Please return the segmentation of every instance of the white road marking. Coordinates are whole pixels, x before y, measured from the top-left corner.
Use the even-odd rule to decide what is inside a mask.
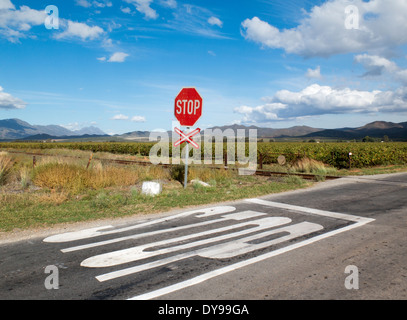
[[[214,215],[232,212],[236,210],[236,208],[231,206],[219,206],[215,207],[195,210],[182,213],[172,216],[164,218],[158,219],[143,223],[128,227],[117,229],[109,230],[105,230],[114,228],[113,226],[109,226],[99,227],[89,229],[50,236],[43,240],[44,242],[53,243],[59,243],[75,241],[90,238],[106,235],[124,232],[141,228],[163,222],[191,215],[198,213],[202,213],[197,217],[208,217]]]
[[[204,249],[197,254],[200,256],[215,259],[221,259],[233,257],[257,250],[265,248],[309,234],[322,230],[323,226],[313,223],[303,222],[293,225],[287,226],[269,231],[253,235],[253,236],[242,238],[232,242],[224,243],[207,248]],[[249,242],[256,240],[272,235],[278,234],[279,233],[287,233],[289,234],[275,239],[254,244]]]
[[[281,225],[290,223],[292,219],[281,217],[271,217],[267,218],[251,221],[215,229],[171,239],[167,239],[160,241],[125,249],[107,253],[88,258],[81,263],[81,266],[96,268],[113,266],[149,258],[159,255],[196,247],[211,243],[241,236]],[[230,231],[234,229],[251,226],[252,225],[256,225],[258,226],[236,232],[229,233],[219,236],[197,241],[165,248],[152,251],[146,251],[150,248],[152,248],[193,239],[217,233]]]
[[[224,267],[178,283],[143,294],[132,297],[128,300],[144,300],[153,299],[201,283],[213,278],[250,265],[290,251],[313,243],[332,236],[357,228],[374,221],[376,219],[367,218],[345,214],[331,212],[303,207],[291,205],[258,199],[247,199],[246,201],[263,205],[297,211],[311,214],[318,215],[351,221],[355,223],[311,238],[258,256],[250,259],[246,260]]]
[[[372,221],[375,219],[370,219],[353,215],[346,214],[316,209],[287,204],[263,200],[253,198],[255,199],[246,199],[245,201],[253,203],[277,208],[284,209],[305,213],[322,216],[354,222],[359,222],[367,220]]]
[[[304,235],[321,230],[323,226],[312,223],[304,222],[295,225],[284,227],[268,232],[261,233],[234,241],[206,248],[177,255],[172,257],[159,260],[149,263],[116,271],[95,277],[101,282],[136,273],[160,266],[195,256],[198,256],[210,258],[228,258],[271,246]],[[286,233],[287,231],[289,235],[285,236],[255,245],[249,244],[248,242],[262,238],[262,237],[280,233]]]
[[[117,238],[88,244],[67,248],[60,250],[65,253],[70,252],[87,249],[91,248],[115,243],[128,240],[132,240],[155,235],[171,232],[179,231],[185,229],[189,229],[208,225],[222,222],[230,220],[240,220],[262,216],[266,215],[265,213],[261,213],[252,211],[246,211],[242,212],[236,213],[226,215],[221,218],[213,220],[172,228],[159,230]]]
[[[92,242],[60,250],[65,253],[97,247],[132,239],[136,239],[154,236],[160,234],[168,234],[167,239],[93,256],[82,261],[81,266],[96,268],[109,267],[132,262],[140,262],[141,264],[97,276],[97,280],[102,282],[137,273],[178,261],[196,256],[212,259],[223,259],[242,255],[257,250],[262,249],[323,230],[324,226],[306,221],[291,225],[287,225],[292,221],[287,217],[273,217],[266,213],[251,211],[234,212],[237,208],[230,206],[219,206],[190,211],[164,218],[153,220],[127,227],[119,228],[108,226],[93,228],[85,230],[52,236],[43,240],[47,242],[60,243],[89,239],[106,235],[119,234],[127,231],[136,230],[175,219],[193,215],[197,218],[203,218],[220,215],[220,217],[210,220],[179,226],[174,228],[160,229],[143,233],[137,233],[112,239]],[[325,233],[320,233],[308,239],[241,261],[175,284],[136,296],[130,299],[151,299],[192,286],[210,279],[243,267],[247,266],[312,243],[358,227],[374,221],[373,219],[346,214],[257,199],[247,199],[246,202],[308,215],[324,217],[352,222],[350,225]],[[238,223],[218,228],[213,227],[205,231],[193,233],[194,228],[212,225],[232,219]],[[190,234],[171,238],[171,232],[190,229]],[[161,255],[171,253],[175,254],[145,263],[141,260],[157,257]]]

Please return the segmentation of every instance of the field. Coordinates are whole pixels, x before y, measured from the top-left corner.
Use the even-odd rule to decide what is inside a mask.
[[[20,229],[47,227],[55,224],[120,217],[137,214],[144,214],[198,205],[258,196],[306,187],[314,183],[290,174],[298,172],[314,173],[323,179],[325,175],[371,174],[407,170],[407,143],[258,143],[258,162],[262,161],[262,169],[288,173],[286,177],[239,176],[236,171],[224,169],[222,165],[215,169],[211,169],[207,166],[191,166],[189,173],[189,183],[187,189],[183,188],[183,166],[168,167],[118,164],[111,160],[148,161],[149,150],[154,143],[102,143],[83,142],[79,143],[0,143],[0,233]],[[163,186],[163,192],[155,197],[144,196],[141,192],[142,181],[160,181]],[[209,188],[196,183],[190,183],[193,178],[209,183]],[[277,158],[283,154],[287,163],[277,165]]]
[[[383,143],[373,142],[369,142],[317,143],[289,142],[259,142],[257,145],[259,162],[261,155],[263,164],[277,163],[277,156],[284,155],[289,162],[305,157],[319,161],[338,169],[353,167],[358,168],[377,166],[407,164],[407,142],[387,142]],[[42,150],[49,149],[64,149],[88,151],[93,153],[104,152],[113,154],[132,155],[137,155],[143,157],[148,157],[150,150],[155,143],[91,142],[57,143],[59,142],[43,143],[26,142],[28,143],[0,143],[0,150],[8,148],[19,149],[25,150],[30,149]],[[172,155],[172,149],[170,146],[169,152],[170,158]],[[224,151],[226,153],[226,144],[223,145]],[[249,149],[246,142],[246,150],[250,150]],[[203,148],[201,148],[203,158]]]

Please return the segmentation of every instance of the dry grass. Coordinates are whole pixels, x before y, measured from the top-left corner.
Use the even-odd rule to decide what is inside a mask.
[[[213,169],[201,167],[190,167],[188,171],[188,180],[198,179],[202,181],[207,182],[214,180],[220,180],[224,179],[231,178],[233,174],[232,171],[230,171],[223,169]]]
[[[140,180],[144,181],[149,180],[169,180],[171,179],[169,170],[165,168],[163,168],[159,166],[138,166],[136,170],[137,170],[138,174],[139,174]]]
[[[47,193],[30,193],[32,194],[24,193],[11,194],[7,193],[0,193],[0,203],[7,203],[8,206],[13,206],[17,205],[22,208],[30,206],[36,204],[51,204],[58,205],[64,202],[69,199],[68,195],[64,192],[49,192]]]
[[[12,158],[8,156],[9,155],[5,152],[0,152],[0,185],[4,185],[6,183],[9,176],[10,175],[13,164]]]
[[[104,167],[100,164],[88,169],[86,167],[75,164],[54,162],[56,163],[51,163],[39,165],[34,171],[33,181],[37,186],[53,190],[64,191],[73,194],[77,194],[85,191],[88,189],[98,189],[117,186],[127,186],[135,184],[139,178],[139,173],[135,170],[131,170],[130,168],[109,166]]]
[[[25,189],[28,187],[31,182],[31,179],[32,169],[26,166],[22,166],[19,171],[19,180],[22,188]]]
[[[290,168],[290,171],[293,172],[308,173],[324,175],[329,174],[336,172],[336,169],[328,166],[321,162],[313,159],[307,158],[302,158],[293,163]]]

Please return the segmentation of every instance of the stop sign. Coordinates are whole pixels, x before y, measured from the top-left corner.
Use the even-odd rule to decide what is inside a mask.
[[[185,126],[189,127],[193,126],[202,115],[202,106],[203,102],[202,98],[199,94],[195,88],[183,88],[180,92],[175,99],[175,106],[174,113],[176,118],[180,123],[181,126]]]

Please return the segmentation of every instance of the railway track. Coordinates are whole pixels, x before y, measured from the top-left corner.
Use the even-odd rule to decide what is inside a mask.
[[[254,175],[261,176],[298,176],[306,180],[316,180],[322,177],[326,180],[333,180],[341,178],[336,176],[317,175],[313,174],[303,173],[292,173],[271,171],[267,170],[259,169],[254,172]],[[104,162],[108,162],[115,163],[123,165],[135,165],[150,166],[154,164],[148,161],[126,160],[122,159],[92,158],[92,155],[89,159],[88,166],[92,159]],[[35,166],[36,161],[36,157],[54,157],[80,159],[86,160],[86,158],[76,156],[60,155],[54,155],[28,152],[10,151],[7,150],[8,153],[16,154],[20,154],[24,155],[33,156],[33,165]],[[216,170],[216,169],[220,170],[221,169],[231,170],[235,171],[240,169],[227,166],[206,166],[207,168]],[[171,164],[157,164],[160,166],[165,168],[169,168],[175,165]]]

